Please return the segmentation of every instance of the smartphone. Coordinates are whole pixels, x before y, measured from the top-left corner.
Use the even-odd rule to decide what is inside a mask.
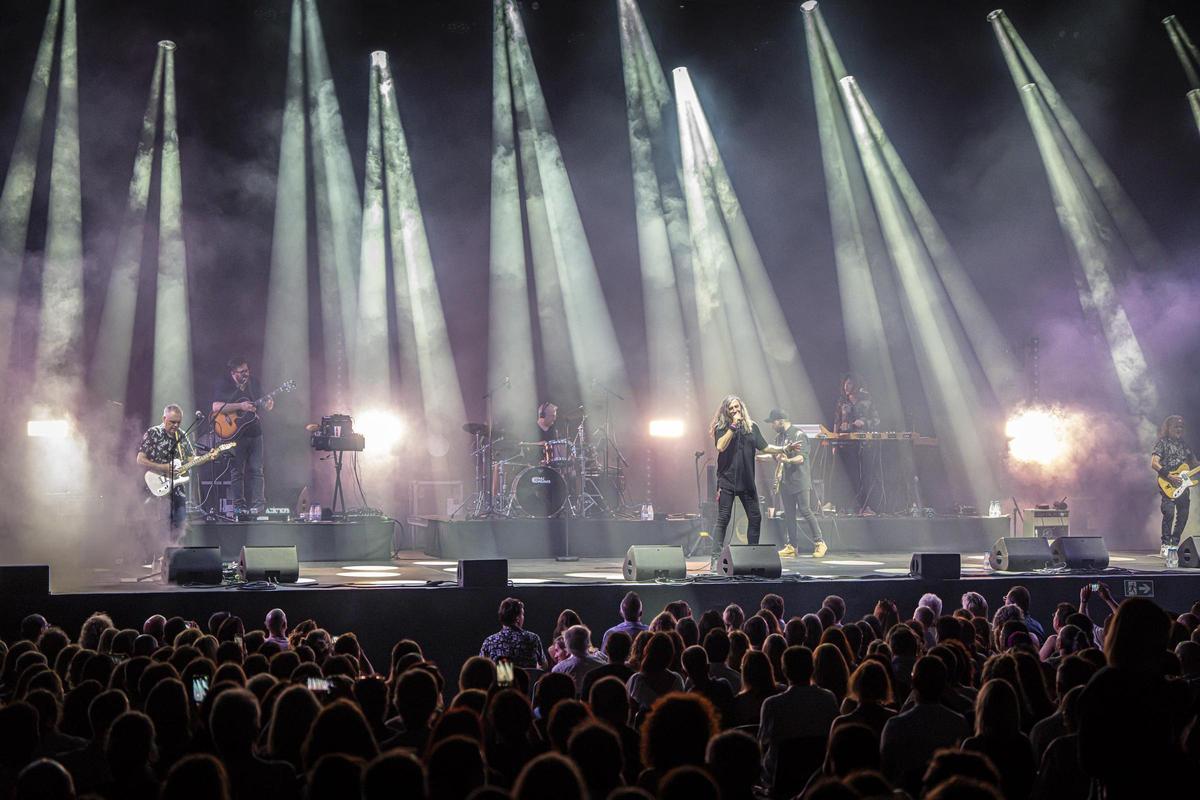
[[[307,679],[307,688],[312,692],[320,694],[327,693],[330,689],[330,681],[326,678],[321,678],[311,677]]]
[[[239,647],[244,649],[243,644],[243,638],[240,636],[235,636],[234,639],[235,642]]]
[[[514,667],[511,661],[503,660],[496,663],[497,675],[497,686],[503,688],[509,687],[513,684],[514,678]]]
[[[1091,583],[1090,586],[1091,591],[1096,592],[1100,591],[1100,584],[1098,583]]]
[[[209,689],[210,683],[210,678],[206,675],[193,676],[191,683],[191,693],[193,702],[198,705],[203,703]]]

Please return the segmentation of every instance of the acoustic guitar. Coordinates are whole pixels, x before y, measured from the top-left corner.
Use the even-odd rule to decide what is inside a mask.
[[[1194,479],[1200,471],[1200,465],[1192,469],[1186,462],[1168,474],[1181,480],[1178,486],[1174,485],[1168,480],[1161,477],[1157,479],[1160,490],[1165,497],[1172,500],[1177,499],[1187,493],[1191,487],[1197,485],[1198,481]]]
[[[212,421],[215,434],[220,439],[225,441],[236,438],[246,425],[258,419],[258,413],[241,411],[228,410],[213,415]],[[278,394],[292,391],[296,386],[296,381],[289,380],[262,398],[254,399],[244,395],[230,400],[229,405],[244,402],[251,402],[256,408],[260,408]]]

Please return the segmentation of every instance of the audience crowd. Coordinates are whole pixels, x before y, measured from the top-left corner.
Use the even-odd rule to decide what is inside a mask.
[[[819,609],[788,609],[782,596],[768,593],[757,609],[732,605],[695,612],[680,600],[649,616],[636,592],[626,594],[614,619],[587,623],[572,609],[562,611],[547,642],[525,626],[524,605],[510,596],[499,605],[497,629],[455,675],[445,675],[410,638],[394,643],[387,665],[372,666],[354,633],[332,634],[310,619],[290,627],[284,610],[272,609],[258,629],[223,611],[199,623],[154,614],[135,628],[119,628],[107,614],[95,613],[71,633],[36,613],[22,619],[19,640],[0,643],[0,799],[91,797],[118,800],[401,798],[440,800],[686,800],[905,798],[1004,800],[1197,796],[1192,770],[1200,763],[1200,602],[1184,613],[1167,612],[1147,598],[1116,601],[1102,584],[1096,593],[1106,613],[1092,616],[1090,583],[1075,603],[1059,603],[1050,619],[1033,619],[1029,590],[1013,586],[993,612],[981,595],[970,591],[958,602],[927,593],[909,615],[887,599],[853,613],[841,597],[828,596]]]

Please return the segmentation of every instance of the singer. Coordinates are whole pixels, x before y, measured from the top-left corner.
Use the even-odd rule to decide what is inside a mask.
[[[190,442],[181,433],[180,428],[183,416],[179,404],[169,404],[163,410],[161,424],[152,427],[144,432],[136,458],[137,465],[145,469],[170,475],[176,467],[176,461],[189,461],[194,455]],[[186,518],[186,493],[182,487],[175,487],[170,494],[169,523],[173,539],[177,539]],[[156,501],[152,496],[147,502]]]
[[[747,538],[749,544],[758,544],[760,536],[761,514],[755,480],[755,455],[759,452],[770,454],[786,454],[790,449],[786,446],[769,445],[741,399],[733,394],[723,400],[710,426],[710,433],[718,450],[717,467],[718,513],[711,566],[713,570],[724,546],[727,528],[730,521],[735,497],[740,499],[748,519]]]

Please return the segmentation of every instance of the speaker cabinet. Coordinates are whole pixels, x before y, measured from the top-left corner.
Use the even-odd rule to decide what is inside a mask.
[[[1046,568],[1050,565],[1052,558],[1049,541],[1040,537],[1004,537],[996,541],[990,553],[993,569],[1009,572],[1023,572]]]
[[[1109,566],[1109,554],[1103,537],[1073,536],[1064,536],[1054,540],[1051,545],[1051,549],[1053,565],[1057,567],[1064,566],[1071,569],[1104,570]]]
[[[508,586],[508,564],[507,559],[468,559],[459,561],[457,567],[457,578],[459,586],[465,588],[476,588],[487,587],[491,588]]]
[[[726,576],[749,575],[774,579],[779,578],[782,573],[782,565],[775,545],[725,545],[718,566],[718,572]]]
[[[1190,536],[1182,539],[1177,551],[1179,567],[1195,569],[1200,568],[1200,536]]]
[[[50,595],[50,565],[6,565],[0,567],[0,594],[10,598],[17,596]]]
[[[164,556],[164,569],[166,583],[186,584],[219,585],[222,581],[222,562],[219,547],[167,547]]]
[[[928,580],[958,579],[961,575],[961,557],[959,553],[913,553],[910,563],[909,577]]]
[[[623,569],[625,581],[650,581],[663,578],[670,579],[682,579],[686,577],[686,564],[682,546],[666,546],[634,545],[629,548],[626,554]]]
[[[296,583],[299,577],[299,565],[296,545],[289,546],[246,546],[242,548],[239,561],[240,570],[245,581],[271,581],[279,583]]]

